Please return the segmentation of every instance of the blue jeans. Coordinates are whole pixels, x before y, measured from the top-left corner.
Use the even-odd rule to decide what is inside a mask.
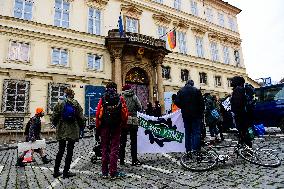
[[[185,133],[185,147],[187,152],[192,151],[199,151],[201,146],[201,131],[202,119],[200,118],[194,118],[188,119],[190,118],[184,118],[183,121],[184,121]]]

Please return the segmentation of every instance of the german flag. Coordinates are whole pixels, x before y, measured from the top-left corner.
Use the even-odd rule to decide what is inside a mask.
[[[167,36],[169,45],[171,49],[174,49],[176,46],[176,31],[174,30],[170,32],[167,34]]]

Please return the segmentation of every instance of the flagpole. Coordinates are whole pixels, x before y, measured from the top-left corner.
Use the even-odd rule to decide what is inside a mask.
[[[158,38],[160,39],[165,36],[169,33],[175,30],[177,28],[175,27],[163,35]]]

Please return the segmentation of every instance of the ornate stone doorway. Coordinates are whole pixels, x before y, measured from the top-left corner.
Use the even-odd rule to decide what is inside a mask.
[[[146,109],[147,103],[149,100],[149,79],[146,73],[142,68],[136,67],[128,71],[125,78],[125,83],[131,85],[131,89],[132,88],[139,99],[143,107],[143,109]]]

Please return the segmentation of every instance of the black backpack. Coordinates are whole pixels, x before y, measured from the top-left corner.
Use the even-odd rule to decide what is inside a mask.
[[[250,84],[246,83],[244,84],[245,96],[246,101],[245,106],[246,113],[247,112],[252,113],[256,103],[255,96],[255,88]]]
[[[122,104],[121,100],[120,95],[118,95],[111,97],[107,96],[103,96],[102,99],[103,113],[102,120],[103,122],[101,123],[106,124],[112,126],[120,123],[122,119],[121,116],[122,108]]]
[[[29,134],[30,127],[32,123],[32,118],[30,118],[26,125],[24,133],[25,136],[28,136]]]

